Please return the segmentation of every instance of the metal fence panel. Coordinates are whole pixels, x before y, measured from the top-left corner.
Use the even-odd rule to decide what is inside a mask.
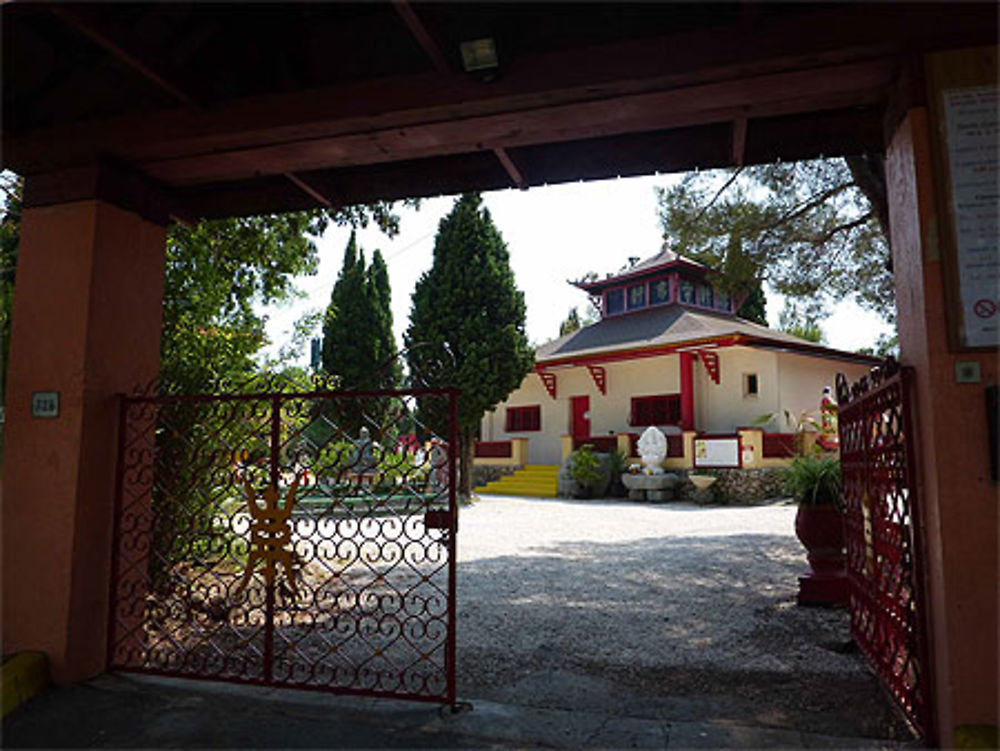
[[[245,391],[241,393],[189,396],[135,396],[122,398],[108,654],[109,669],[455,703],[456,393],[449,389],[361,392]]]
[[[845,506],[845,534],[853,638],[912,724],[927,738],[934,740],[930,699],[931,683],[924,590],[923,562],[914,429],[911,401],[912,371],[890,361],[849,388],[842,373],[837,380],[843,501]]]

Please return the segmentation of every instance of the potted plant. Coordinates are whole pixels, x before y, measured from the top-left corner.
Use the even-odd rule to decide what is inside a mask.
[[[627,458],[621,450],[616,449],[608,455],[607,462],[607,466],[609,470],[611,483],[609,489],[609,494],[614,497],[623,497],[626,493],[626,489],[621,479],[622,475],[629,470],[627,463]]]
[[[601,460],[593,451],[593,445],[585,444],[571,454],[570,459],[570,473],[577,486],[576,498],[591,498],[598,487],[602,484],[604,477],[601,465]]]
[[[806,549],[811,571],[799,580],[798,604],[842,605],[848,602],[848,587],[845,572],[844,538],[842,512],[840,500],[841,470],[839,461],[835,456],[812,453],[795,457],[785,472],[785,490],[799,503],[795,524],[796,535]]]

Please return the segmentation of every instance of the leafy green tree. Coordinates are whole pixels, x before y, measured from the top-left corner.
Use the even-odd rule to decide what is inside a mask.
[[[761,284],[758,282],[751,289],[748,295],[737,312],[738,316],[747,320],[767,326],[768,322],[766,312],[766,297]]]
[[[415,383],[430,386],[455,386],[461,389],[457,415],[460,438],[461,477],[459,491],[463,497],[471,496],[471,477],[476,429],[483,415],[518,387],[533,365],[533,353],[524,330],[526,312],[523,293],[517,289],[506,245],[477,193],[461,195],[449,215],[440,221],[434,247],[432,268],[419,279],[413,294],[409,327],[404,337],[410,374]],[[434,430],[446,435],[447,414],[429,407],[420,415]]]
[[[371,208],[357,207],[335,212],[317,211],[206,221],[191,227],[171,226],[167,238],[161,357],[161,379],[165,388],[182,393],[222,389],[259,388],[251,378],[259,369],[255,358],[266,342],[263,319],[257,311],[257,305],[289,299],[295,294],[294,277],[315,272],[318,262],[316,240],[331,223],[344,224],[375,220],[388,234],[398,231],[398,219],[381,204]],[[206,465],[191,461],[190,446],[202,440],[199,455],[224,463],[236,448],[255,456],[268,450],[251,427],[260,421],[251,402],[219,412],[178,408],[169,414],[172,429],[157,436],[160,470],[174,488],[183,489],[168,496],[158,491],[153,498],[157,522],[154,538],[153,577],[162,577],[176,561],[209,555],[213,549],[231,550],[215,542],[205,549],[217,513],[216,503],[225,502],[225,494],[205,498]],[[217,465],[215,471],[225,473],[229,466]],[[284,423],[289,425],[293,416],[285,415]],[[279,361],[277,370],[286,370]],[[281,381],[271,384],[280,389]]]
[[[899,344],[898,333],[892,334],[881,334],[877,337],[873,346],[860,348],[856,352],[863,354],[873,355],[884,358],[890,357],[899,358]]]
[[[762,165],[730,170],[689,173],[676,187],[657,190],[660,220],[664,235],[676,250],[723,272],[745,291],[766,280],[775,290],[792,299],[829,301],[849,298],[891,320],[894,316],[894,303],[886,228],[885,186],[880,160],[872,157]]]
[[[799,305],[787,299],[785,305],[779,316],[779,330],[810,342],[819,343],[825,342],[825,335],[819,323],[819,309],[816,304]]]
[[[14,288],[16,273],[22,205],[23,180],[12,173],[4,172],[0,177],[0,186],[4,194],[4,203],[2,219],[0,223],[0,410],[5,402],[6,386],[6,365],[8,360]]]
[[[579,330],[583,327],[583,325],[577,308],[575,307],[570,310],[566,319],[560,324],[559,335],[561,337]]]

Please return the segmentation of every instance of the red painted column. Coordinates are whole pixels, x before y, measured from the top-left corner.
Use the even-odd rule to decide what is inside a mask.
[[[694,400],[693,367],[694,355],[688,351],[679,353],[680,375],[681,417],[681,426],[683,430],[694,430]]]
[[[102,200],[91,199],[24,210],[12,325],[6,413],[2,524],[3,652],[38,649],[47,652],[56,682],[77,681],[100,672],[105,664],[106,627],[117,436],[117,394],[149,382],[158,375],[165,246],[165,228]],[[59,415],[53,418],[32,417],[31,402],[33,391],[59,392]]]
[[[916,368],[917,433],[914,437],[919,454],[921,478],[920,519],[926,544],[925,564],[928,574],[935,707],[941,747],[961,746],[962,735],[971,729],[998,726],[998,532],[1000,521],[997,487],[989,480],[989,457],[984,387],[999,377],[996,352],[956,352],[949,348],[945,321],[947,305],[941,245],[937,234],[942,225],[934,188],[938,183],[931,155],[929,118],[926,108],[914,106],[896,128],[887,151],[886,165],[901,361]],[[982,373],[978,384],[957,383],[955,374],[957,361],[976,361]]]

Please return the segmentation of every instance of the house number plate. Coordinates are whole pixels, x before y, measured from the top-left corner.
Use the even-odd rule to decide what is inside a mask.
[[[59,392],[55,391],[38,391],[32,393],[32,416],[36,418],[54,418],[59,416]]]

